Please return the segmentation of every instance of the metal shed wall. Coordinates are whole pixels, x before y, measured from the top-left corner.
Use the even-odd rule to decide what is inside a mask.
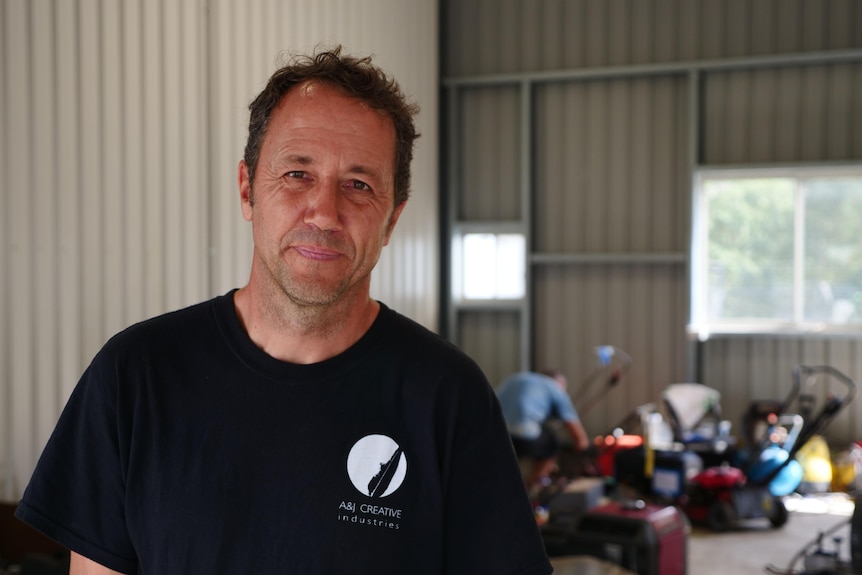
[[[391,0],[265,0],[0,0],[0,371],[0,500],[17,500],[67,398],[86,365],[109,336],[133,322],[219,294],[248,280],[252,235],[241,215],[236,186],[236,169],[246,140],[247,106],[286,51],[306,52],[318,45],[344,44],[347,51],[372,54],[422,107],[413,176],[414,194],[373,277],[373,295],[432,329],[437,328],[439,246],[437,156],[438,60],[438,3]]]
[[[862,3],[845,0],[543,0],[449,0],[444,3],[444,84],[449,90],[447,115],[457,115],[459,129],[447,137],[460,151],[447,157],[448,191],[457,197],[452,224],[522,220],[531,242],[529,301],[519,321],[501,321],[511,310],[453,308],[453,338],[478,360],[495,384],[512,370],[512,357],[524,357],[519,333],[530,332],[527,368],[559,367],[576,383],[594,367],[592,346],[613,343],[634,357],[630,375],[585,420],[590,431],[602,434],[640,403],[660,400],[662,390],[671,383],[696,380],[722,391],[722,411],[737,426],[750,399],[780,397],[790,388],[792,367],[798,363],[825,362],[862,380],[862,337],[719,337],[697,344],[688,337],[688,257],[691,211],[691,170],[698,165],[769,165],[794,162],[862,161],[862,75],[858,49],[862,44]],[[839,445],[857,439],[862,403],[857,401],[827,430],[829,440]],[[529,97],[529,135],[517,112]],[[812,59],[826,53],[839,59],[825,63]],[[517,196],[526,190],[530,202],[518,203]],[[499,319],[479,320],[478,313]]]

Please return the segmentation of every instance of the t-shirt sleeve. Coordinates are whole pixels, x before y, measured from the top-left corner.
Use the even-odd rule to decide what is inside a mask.
[[[561,420],[571,422],[579,422],[579,417],[567,393],[555,385],[550,385],[554,411]]]
[[[72,393],[44,450],[16,511],[18,518],[73,551],[116,571],[133,574],[137,571],[135,553],[125,524],[123,459],[117,413],[116,390],[117,373],[113,363],[101,353],[86,371]]]
[[[527,495],[511,442],[504,423],[499,404],[491,387],[478,372],[478,382],[464,382],[457,393],[457,421],[452,438],[453,454],[446,483],[445,503],[446,507],[446,573],[450,575],[460,574],[491,573],[502,575],[543,575],[552,572]]]

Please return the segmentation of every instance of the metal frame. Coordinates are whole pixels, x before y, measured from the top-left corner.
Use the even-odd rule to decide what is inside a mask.
[[[458,313],[465,310],[518,311],[521,324],[520,339],[520,368],[530,370],[532,363],[532,269],[536,266],[552,264],[678,264],[691,268],[691,249],[678,253],[626,254],[586,253],[554,254],[532,253],[532,162],[534,145],[533,88],[537,85],[559,82],[580,82],[604,79],[629,78],[649,76],[686,75],[689,83],[688,119],[689,143],[688,162],[692,184],[695,173],[702,165],[702,132],[701,95],[704,74],[719,71],[813,65],[829,63],[856,62],[862,60],[862,50],[836,50],[822,52],[642,65],[446,78],[442,81],[448,107],[446,124],[447,168],[446,189],[440,193],[447,206],[444,234],[448,239],[448,252],[442,253],[443,265],[449,269],[442,275],[450,280],[442,287],[446,294],[441,299],[445,308],[444,336],[458,346]],[[467,222],[457,220],[457,208],[460,195],[459,178],[461,170],[460,95],[463,91],[478,87],[518,85],[520,92],[521,162],[520,191],[521,219],[515,222]],[[452,263],[453,243],[465,229],[494,232],[502,226],[524,232],[527,249],[525,296],[519,301],[462,302],[452,298]],[[696,342],[693,338],[687,351],[689,374],[693,377],[697,362]],[[687,232],[691,246],[693,228],[690,218]]]

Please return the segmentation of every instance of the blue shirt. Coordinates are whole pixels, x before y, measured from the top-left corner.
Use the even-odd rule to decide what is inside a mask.
[[[552,416],[568,422],[578,422],[579,417],[568,395],[553,378],[539,373],[531,372],[519,372],[505,379],[496,390],[509,432],[512,436],[524,439],[536,439],[541,433],[542,424]]]

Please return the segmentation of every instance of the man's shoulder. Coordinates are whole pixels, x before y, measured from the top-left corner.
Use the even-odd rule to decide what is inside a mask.
[[[104,346],[103,351],[118,351],[126,348],[145,345],[149,342],[155,344],[177,341],[191,343],[202,334],[213,331],[216,320],[218,306],[223,304],[224,295],[159,314],[132,324],[115,334]]]
[[[473,361],[464,351],[442,336],[411,318],[383,305],[382,311],[385,315],[385,319],[391,327],[390,336],[395,344],[404,347],[407,352],[414,351],[424,356],[431,354],[439,354],[455,358],[462,358],[468,361]]]
[[[452,382],[474,381],[483,383],[487,382],[483,372],[475,360],[460,348],[431,329],[404,315],[384,306],[382,308],[383,318],[387,326],[385,345],[388,349],[399,361],[411,364],[415,369],[424,371],[430,378],[435,375],[451,378]]]

